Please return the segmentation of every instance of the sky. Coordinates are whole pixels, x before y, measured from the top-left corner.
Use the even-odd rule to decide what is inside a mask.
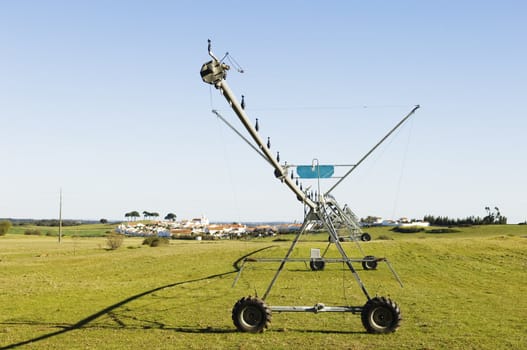
[[[273,152],[279,151],[281,160],[293,164],[354,164],[418,103],[422,107],[332,192],[340,204],[347,204],[359,217],[416,218],[431,215],[458,218],[486,215],[484,207],[498,207],[511,223],[527,221],[527,112],[527,45],[526,1],[354,1],[199,1],[121,0],[109,1],[1,0],[0,9],[0,218],[58,218],[60,191],[62,191],[62,215],[67,219],[124,220],[124,214],[134,210],[176,214],[179,219],[206,216],[212,221],[302,221],[303,207],[290,190],[274,177],[272,168],[210,111],[216,109],[242,132],[243,128],[218,90],[202,82],[198,71],[208,59],[206,39],[211,39],[215,56],[223,57],[227,53],[245,70],[243,74],[231,68],[226,81],[237,96],[245,95],[246,111],[252,120],[259,119],[261,137],[270,137]],[[335,179],[320,180],[322,190],[331,187]],[[303,179],[303,187],[320,185]],[[349,168],[337,167],[339,173]]]

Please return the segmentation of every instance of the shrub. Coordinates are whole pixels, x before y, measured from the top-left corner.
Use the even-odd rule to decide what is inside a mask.
[[[381,240],[392,240],[394,239],[390,236],[386,235],[381,235],[376,239]]]
[[[392,228],[392,231],[402,233],[416,233],[421,232],[425,230],[423,227],[417,226],[400,226]]]
[[[11,222],[7,220],[2,220],[4,221],[0,221],[0,236],[6,235],[10,228],[11,228],[12,224]]]
[[[118,249],[122,245],[124,238],[125,237],[121,234],[116,233],[112,233],[107,235],[107,239],[106,243],[109,248],[109,249],[114,250]]]
[[[24,232],[25,235],[35,235],[39,236],[43,234],[42,233],[39,229],[26,229]]]
[[[143,243],[141,244],[145,245],[149,245],[151,247],[155,247],[163,245],[168,245],[169,243],[169,239],[165,237],[160,237],[156,235],[154,236],[150,236],[144,239]]]
[[[461,231],[455,229],[449,228],[440,228],[438,229],[432,229],[426,230],[426,233],[438,234],[445,233],[457,233]]]
[[[172,237],[173,239],[184,240],[195,240],[196,238],[196,236],[192,235],[177,235]]]

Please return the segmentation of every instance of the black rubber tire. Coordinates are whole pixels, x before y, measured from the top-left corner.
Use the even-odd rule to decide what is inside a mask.
[[[395,332],[399,327],[402,320],[401,313],[398,305],[389,298],[381,297],[376,297],[371,299],[365,304],[361,313],[361,318],[363,325],[368,333],[381,334]]]
[[[268,307],[264,301],[256,297],[248,296],[249,297],[244,297],[237,301],[232,310],[232,319],[235,326],[239,331],[253,333],[261,333],[270,326],[272,317],[271,309]]]
[[[324,270],[325,266],[325,261],[320,259],[313,259],[311,260],[310,261],[310,267],[312,271],[319,271]]]
[[[361,241],[368,242],[366,241],[371,241],[371,236],[370,234],[365,232],[366,233],[363,233],[360,237]]]
[[[374,270],[377,268],[378,262],[374,259],[377,259],[373,256],[365,256],[364,259],[364,261],[362,261],[362,266],[364,270]]]

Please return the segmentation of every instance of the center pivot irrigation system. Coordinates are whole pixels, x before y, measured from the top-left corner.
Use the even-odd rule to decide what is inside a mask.
[[[363,270],[375,270],[378,262],[385,262],[402,288],[402,283],[387,258],[377,258],[373,256],[364,256],[359,240],[366,241],[370,239],[369,235],[361,230],[357,217],[347,206],[341,207],[331,194],[333,190],[418,109],[419,105],[415,106],[404,118],[355,164],[343,166],[349,168],[343,176],[339,177],[334,185],[324,192],[320,192],[320,178],[333,178],[335,165],[319,165],[316,158],[311,165],[291,165],[286,163],[280,164],[279,154],[275,156],[271,153],[269,139],[265,143],[259,134],[258,118],[254,127],[244,109],[244,97],[240,104],[226,82],[226,74],[230,67],[212,53],[209,39],[208,52],[212,60],[202,65],[200,73],[203,81],[212,85],[221,92],[251,137],[252,141],[241,133],[216,110],[212,111],[266,161],[274,168],[274,175],[291,190],[305,207],[306,216],[284,258],[245,258],[233,285],[236,283],[244,267],[246,262],[280,262],[279,267],[262,297],[253,296],[243,297],[235,303],[232,312],[232,319],[237,329],[246,332],[263,332],[270,325],[273,312],[349,312],[360,315],[363,324],[368,333],[389,333],[394,331],[400,326],[401,314],[399,306],[388,297],[370,296],[356,269],[355,264],[362,264]],[[327,306],[319,302],[312,306],[269,306],[266,301],[286,262],[299,261],[309,262],[311,270],[322,270],[327,262],[340,262],[346,265],[368,301],[362,306]],[[328,246],[321,255],[319,249],[311,249],[311,257],[304,259],[290,257],[302,234],[314,227],[323,227],[329,234]],[[363,258],[350,258],[340,243],[347,237],[355,242]],[[318,179],[318,191],[313,193],[310,188],[304,189],[297,179]],[[324,258],[331,244],[335,245],[341,256],[337,259]],[[341,235],[343,231],[349,233],[349,236]]]

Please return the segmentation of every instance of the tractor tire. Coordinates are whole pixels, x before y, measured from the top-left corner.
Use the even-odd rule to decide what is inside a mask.
[[[361,241],[368,242],[366,241],[371,241],[371,236],[370,234],[365,232],[366,233],[363,233],[360,237]]]
[[[364,270],[374,270],[377,268],[378,262],[374,259],[377,259],[373,256],[365,256],[364,259],[364,261],[362,261],[362,266]]]
[[[310,267],[312,271],[319,271],[324,270],[325,266],[325,261],[320,259],[313,259],[311,260],[310,261]]]
[[[248,296],[249,297],[244,297],[237,301],[232,310],[232,319],[235,326],[239,331],[253,333],[261,333],[270,326],[272,315],[271,309],[266,304],[264,301],[256,297]]]
[[[368,333],[381,334],[395,332],[400,325],[402,319],[400,310],[396,303],[388,298],[382,297],[376,297],[371,299],[365,304],[361,313],[361,318],[363,325]]]

